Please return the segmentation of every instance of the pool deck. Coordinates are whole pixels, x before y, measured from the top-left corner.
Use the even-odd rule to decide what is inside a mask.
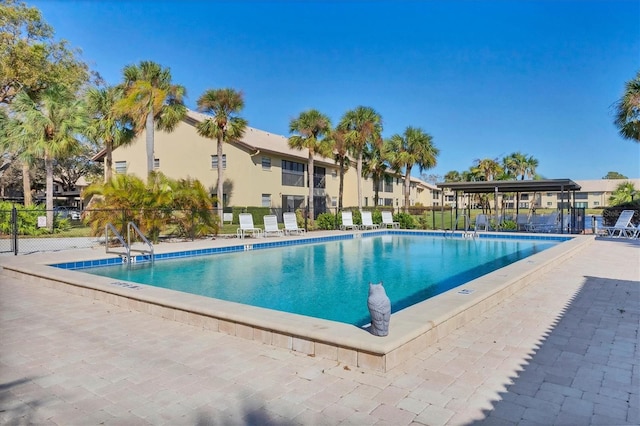
[[[147,313],[43,285],[40,277],[16,277],[4,270],[0,276],[0,423],[21,424],[417,424],[640,424],[640,351],[637,334],[640,321],[640,245],[637,241],[588,238],[560,262],[540,258],[532,281],[502,295],[499,302],[451,326],[420,348],[383,371],[306,353],[303,348],[285,348],[249,340],[221,329],[216,332],[197,324],[166,319],[154,312]],[[72,251],[0,258],[0,263],[38,271],[42,263],[52,263],[73,255],[94,258],[102,252],[95,250]],[[392,333],[405,335],[414,315],[409,318],[392,318]],[[358,328],[353,332],[374,346],[387,339],[365,335]],[[481,282],[473,284],[473,296],[483,291]],[[519,277],[523,271],[506,271]]]

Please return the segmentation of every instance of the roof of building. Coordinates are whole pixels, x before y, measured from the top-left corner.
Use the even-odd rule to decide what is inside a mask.
[[[271,133],[248,126],[247,125],[245,133],[241,140],[232,142],[257,152],[254,155],[259,152],[272,153],[298,158],[308,159],[308,149],[303,149],[299,150],[289,147],[288,138],[284,136]],[[187,114],[188,118],[184,121],[192,125],[197,122],[201,122],[212,117],[195,111],[189,110]],[[334,160],[320,155],[314,155],[314,160],[326,164],[336,167]]]
[[[631,182],[635,188],[640,189],[640,179],[636,178],[637,179],[607,179],[585,180],[575,180],[581,187],[581,192],[614,192],[621,183]]]
[[[569,179],[550,179],[546,180],[522,180],[500,181],[459,182],[450,182],[438,183],[437,187],[443,189],[449,189],[453,191],[461,191],[467,193],[488,193],[497,191],[502,193],[509,192],[541,192],[546,191],[550,192],[573,191],[577,191],[581,189],[580,185]]]

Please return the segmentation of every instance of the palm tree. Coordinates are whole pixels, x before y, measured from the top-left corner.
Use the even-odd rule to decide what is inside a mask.
[[[374,206],[378,206],[380,183],[385,177],[387,173],[387,151],[385,146],[388,143],[384,143],[382,147],[377,147],[368,143],[362,156],[364,160],[363,169],[363,177],[368,176],[372,177],[374,188]]]
[[[481,160],[476,160],[475,170],[482,176],[483,176],[485,181],[491,181],[496,179],[494,178],[502,172],[502,168],[496,160],[486,158]]]
[[[230,88],[210,89],[204,92],[197,101],[199,111],[213,115],[196,125],[198,135],[217,140],[217,170],[218,174],[217,185],[217,213],[219,218],[223,218],[223,185],[224,181],[223,143],[240,140],[245,133],[248,121],[238,115],[244,107],[243,93]]]
[[[25,207],[32,206],[31,181],[31,170],[37,159],[32,147],[29,146],[30,142],[29,138],[19,137],[23,132],[24,128],[20,120],[14,117],[9,117],[5,110],[0,109],[0,148],[7,153],[11,154],[11,161],[16,160],[20,162],[22,171],[23,195],[23,202]]]
[[[447,182],[458,182],[463,181],[463,176],[457,171],[453,170],[448,172],[447,172],[444,177],[444,181]]]
[[[91,117],[85,133],[89,139],[104,146],[106,161],[104,181],[109,181],[112,177],[112,153],[115,148],[126,145],[132,142],[135,136],[133,125],[127,117],[116,113],[114,106],[123,98],[123,91],[121,87],[109,87],[104,89],[94,88],[90,88],[87,94],[87,109]]]
[[[37,100],[31,98],[23,91],[15,97],[11,107],[18,117],[22,124],[22,130],[14,136],[21,146],[27,147],[30,152],[44,159],[46,175],[46,198],[47,222],[49,229],[53,231],[53,164],[55,159],[73,154],[80,144],[77,136],[86,128],[86,109],[83,102],[75,98],[75,94],[61,86],[51,86],[40,94]]]
[[[626,83],[625,87],[625,91],[622,97],[616,104],[616,113],[614,123],[618,127],[620,135],[624,138],[640,142],[640,71],[638,71],[635,77]]]
[[[408,214],[409,204],[411,171],[414,165],[418,166],[421,172],[426,169],[433,168],[436,164],[436,158],[439,154],[439,150],[432,144],[432,137],[421,129],[408,126],[402,135],[396,134],[390,138],[391,164],[399,171],[404,168],[404,211]]]
[[[186,115],[187,109],[183,102],[187,90],[182,86],[172,84],[170,70],[150,61],[143,61],[138,65],[127,65],[123,71],[124,82],[122,86],[124,90],[124,97],[115,103],[115,110],[117,114],[130,117],[134,124],[136,133],[140,134],[144,128],[146,135],[147,174],[154,170],[154,123],[158,130],[171,132]]]
[[[343,211],[344,176],[346,171],[350,165],[350,159],[348,155],[348,145],[345,138],[346,134],[343,130],[334,129],[329,140],[333,145],[334,159],[339,167],[339,186],[338,207],[338,211]]]
[[[637,192],[632,182],[628,181],[619,183],[615,190],[610,197],[609,200],[611,206],[615,206],[629,203],[633,201]]]
[[[528,178],[533,179],[536,175],[536,169],[539,164],[539,161],[535,158],[533,156],[529,156],[526,160],[525,165],[525,174]],[[524,176],[523,179],[524,181]]]
[[[345,132],[345,139],[350,151],[357,159],[356,167],[357,171],[358,208],[362,209],[362,173],[363,155],[366,144],[370,143],[375,146],[382,146],[382,140],[381,134],[383,129],[381,116],[373,108],[369,107],[359,106],[353,110],[347,111],[342,118],[338,126],[338,129]]]
[[[512,175],[516,178],[521,177],[521,181],[525,179],[527,157],[523,154],[519,152],[516,152],[511,154],[503,159],[503,167],[505,171]]]
[[[325,137],[332,135],[331,120],[325,115],[314,109],[312,109],[301,113],[298,117],[291,120],[289,126],[290,133],[297,133],[287,139],[290,147],[299,150],[308,149],[308,162],[307,171],[309,191],[308,202],[308,215],[313,225],[314,215],[314,155],[317,153],[324,156],[330,155],[331,144],[330,139]]]

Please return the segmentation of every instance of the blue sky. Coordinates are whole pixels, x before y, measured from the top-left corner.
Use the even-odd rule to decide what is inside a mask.
[[[187,105],[195,110],[197,99],[206,89],[228,87],[243,91],[246,104],[242,114],[250,126],[288,137],[289,121],[307,109],[316,108],[337,123],[346,111],[360,105],[373,107],[383,116],[384,138],[403,131],[408,126],[419,127],[431,135],[440,153],[437,166],[424,173],[443,176],[450,170],[465,171],[479,158],[500,159],[516,150],[539,159],[538,173],[547,178],[599,179],[613,170],[633,178],[640,178],[640,144],[620,138],[613,123],[613,104],[622,96],[624,84],[640,70],[640,0],[574,1],[204,1],[26,0],[42,11],[45,20],[55,28],[56,36],[83,50],[83,57],[110,85],[121,82],[123,66],[149,59],[170,68],[174,82],[187,87]]]

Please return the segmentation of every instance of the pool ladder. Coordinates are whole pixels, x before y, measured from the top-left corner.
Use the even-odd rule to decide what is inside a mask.
[[[151,262],[154,262],[154,251],[153,246],[149,240],[145,237],[139,229],[132,221],[127,224],[127,239],[125,242],[124,238],[111,223],[107,223],[105,227],[105,243],[106,253],[113,253],[121,255],[124,263],[130,264],[135,261],[135,257],[131,257],[131,252],[147,253]],[[125,253],[124,254],[118,251],[109,251],[109,230],[113,233],[113,235],[125,249]],[[149,249],[133,248],[131,244],[132,233],[138,236]]]
[[[478,237],[478,233],[475,230],[473,231],[470,230],[470,221],[468,216],[465,214],[457,217],[451,230],[445,230],[445,237],[447,237],[447,232],[450,232],[450,237],[454,237],[459,225],[461,220],[463,220],[464,227],[462,233],[462,238],[465,239],[472,238],[474,239]]]

